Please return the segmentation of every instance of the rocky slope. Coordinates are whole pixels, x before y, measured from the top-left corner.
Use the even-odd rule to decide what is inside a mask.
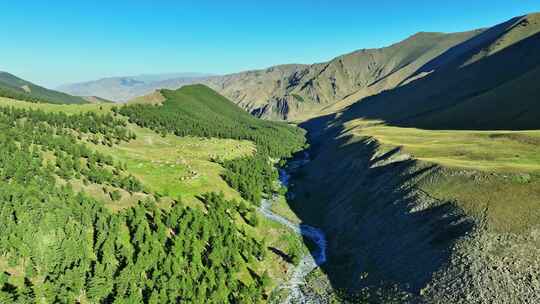
[[[494,192],[509,192],[514,178],[480,171],[446,168],[436,164],[419,161],[398,148],[392,149],[380,145],[376,138],[364,137],[360,131],[347,128],[332,119],[326,127],[322,127],[319,121],[312,121],[304,126],[311,130],[313,159],[293,180],[296,198],[292,205],[297,215],[306,223],[320,227],[325,231],[328,242],[328,258],[320,273],[311,279],[307,293],[313,293],[323,299],[334,297],[346,303],[356,303],[352,299],[360,299],[377,303],[535,303],[540,301],[540,229],[537,225],[530,225],[517,231],[498,227],[501,215],[491,210],[497,207],[484,195],[475,197],[473,201],[465,202],[459,190],[447,196],[440,195],[439,190],[449,183],[459,189],[466,185],[477,189],[479,193]],[[521,209],[518,202],[510,200],[506,204],[526,222],[531,222],[536,212]],[[477,213],[467,213],[467,203],[472,203],[481,210]],[[530,183],[528,190],[537,193],[537,183]],[[536,196],[528,203],[535,204]]]
[[[540,234],[537,206],[540,195],[537,171],[532,173],[498,171],[485,168],[444,167],[436,162],[421,161],[403,151],[399,144],[389,147],[376,138],[368,136],[355,122],[362,120],[367,123],[428,129],[486,130],[491,129],[515,130],[540,128],[539,86],[534,80],[538,74],[540,59],[540,14],[515,18],[477,34],[471,39],[450,49],[410,74],[398,87],[367,98],[334,114],[308,120],[303,125],[310,133],[314,158],[294,180],[296,200],[293,204],[295,211],[304,222],[321,227],[326,232],[328,243],[328,261],[319,276],[312,279],[311,291],[327,299],[338,291],[347,290],[344,302],[354,297],[377,303],[538,303],[540,299]],[[537,148],[537,140],[515,133],[515,140],[527,140],[533,150]],[[429,150],[431,142],[419,138],[414,144]],[[462,142],[462,156],[470,152],[464,147],[479,145],[475,142]],[[472,155],[480,161],[490,156],[484,152]],[[516,153],[516,164],[521,161]],[[405,129],[395,128],[394,133]]]
[[[479,34],[481,30],[468,32],[448,34],[438,33],[419,33],[391,46],[379,49],[364,49],[340,56],[328,62],[309,65],[289,65],[273,67],[263,70],[246,72],[208,79],[206,83],[257,116],[274,119],[298,120],[313,116],[326,107],[339,103],[343,107],[364,97],[394,88],[413,75],[421,67],[454,46],[463,42]],[[417,78],[422,77],[424,73],[416,75]]]

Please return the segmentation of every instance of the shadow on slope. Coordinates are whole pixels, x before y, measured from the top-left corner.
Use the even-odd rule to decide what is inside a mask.
[[[540,76],[540,15],[516,18],[492,28],[453,48],[420,68],[415,74],[429,74],[396,88],[362,100],[346,109],[340,116],[332,115],[316,118],[306,122],[301,126],[310,132],[312,161],[294,175],[291,190],[296,196],[291,206],[301,220],[306,224],[322,228],[326,232],[328,243],[328,260],[321,267],[333,289],[354,292],[366,288],[377,291],[409,294],[411,302],[421,301],[421,291],[432,279],[437,272],[445,269],[456,241],[473,229],[474,222],[450,201],[439,201],[421,190],[419,184],[436,179],[442,171],[439,167],[415,161],[397,149],[382,152],[378,143],[372,139],[352,136],[342,128],[342,123],[359,118],[381,120],[390,125],[429,129],[512,130],[540,128],[540,105],[538,98],[540,91],[537,80]],[[377,293],[374,302],[383,302]]]
[[[402,155],[399,150],[392,150],[380,155],[378,143],[368,138],[354,138],[342,132],[338,127],[313,140],[312,161],[295,174],[291,190],[296,196],[291,206],[300,219],[306,224],[322,228],[326,234],[328,243],[327,260],[321,267],[333,290],[354,292],[364,289],[366,297],[379,302],[381,295],[376,292],[375,299],[369,290],[382,290],[393,295],[404,293],[415,299],[435,273],[448,261],[450,250],[455,241],[472,229],[473,225],[451,202],[437,201],[415,187],[419,181],[437,173],[438,167],[422,165]],[[303,127],[309,130],[318,129],[332,119],[332,115],[307,122]]]
[[[515,18],[505,23],[487,30],[471,39],[449,50],[418,70],[417,74],[432,72],[430,74],[397,88],[365,99],[349,107],[344,113],[343,120],[363,118],[383,120],[390,125],[431,129],[466,129],[487,130],[504,129],[515,130],[540,128],[540,105],[538,98],[540,91],[537,80],[540,75],[540,31],[495,52],[489,53],[494,49],[510,40],[507,35],[511,30],[515,36],[523,28],[532,27],[523,31],[535,31],[540,25],[536,17],[532,20]]]

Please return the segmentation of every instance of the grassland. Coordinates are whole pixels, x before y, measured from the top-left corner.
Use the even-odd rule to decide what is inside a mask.
[[[0,105],[3,106],[12,106],[12,107],[25,109],[27,108],[46,111],[47,112],[62,112],[68,114],[73,114],[85,112],[109,113],[115,105],[107,103],[101,104],[76,104],[72,105],[64,104],[37,103],[30,103],[17,100],[9,98],[0,97]]]
[[[211,191],[223,191],[227,198],[239,198],[236,192],[229,188],[220,176],[222,169],[220,165],[211,161],[212,158],[231,159],[249,155],[255,150],[251,142],[223,139],[208,139],[193,137],[179,137],[170,135],[163,137],[150,130],[132,126],[132,130],[137,134],[138,139],[112,147],[96,146],[95,148],[114,157],[127,165],[127,170],[136,176],[154,192],[174,198],[182,196],[182,200],[195,201],[197,195]]]
[[[436,179],[425,183],[421,186],[427,193],[441,200],[453,201],[468,214],[475,216],[488,228],[500,232],[523,232],[540,223],[540,131],[461,131],[450,130],[438,131],[388,126],[376,121],[356,120],[347,124],[346,128],[355,136],[366,136],[374,138],[379,142],[381,153],[397,148],[419,161],[436,164],[444,168]]]
[[[480,170],[485,172],[522,173],[540,173],[540,131],[456,131],[452,130],[442,131],[424,130],[420,129],[395,127],[363,120],[356,120],[347,125],[347,128],[354,129],[353,134],[373,137],[377,139],[384,149],[399,147],[406,153],[417,159],[442,165],[447,167]]]
[[[296,224],[300,224],[302,221],[294,211],[290,208],[289,204],[284,196],[281,196],[272,204],[271,211],[287,219],[291,222]]]

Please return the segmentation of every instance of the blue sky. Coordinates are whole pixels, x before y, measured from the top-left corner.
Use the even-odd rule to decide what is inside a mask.
[[[8,71],[28,80],[51,87],[68,82],[75,82],[113,76],[181,72],[228,73],[286,63],[310,63],[328,60],[338,55],[362,48],[381,47],[401,40],[419,31],[454,32],[489,26],[529,12],[540,11],[540,0],[471,0],[437,1],[412,0],[344,1],[303,0],[243,1],[206,0],[192,1],[147,0],[81,1],[18,1],[2,0],[0,35],[3,39],[0,49],[0,70]]]

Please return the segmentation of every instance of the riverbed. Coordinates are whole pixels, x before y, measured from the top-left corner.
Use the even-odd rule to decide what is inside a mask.
[[[286,282],[277,288],[290,290],[287,299],[283,303],[295,303],[311,303],[302,288],[306,283],[306,276],[318,267],[326,262],[326,252],[327,244],[326,237],[323,231],[319,228],[303,224],[296,224],[272,211],[272,206],[278,199],[278,195],[273,195],[271,198],[263,199],[260,206],[259,211],[264,217],[287,227],[296,233],[311,240],[317,247],[315,251],[307,254],[302,258],[299,264],[292,269],[292,273]],[[309,153],[304,153],[303,157],[299,159],[291,161],[288,165],[288,171],[283,169],[279,169],[279,180],[280,184],[286,187],[290,185],[290,172],[297,170],[309,162]]]

